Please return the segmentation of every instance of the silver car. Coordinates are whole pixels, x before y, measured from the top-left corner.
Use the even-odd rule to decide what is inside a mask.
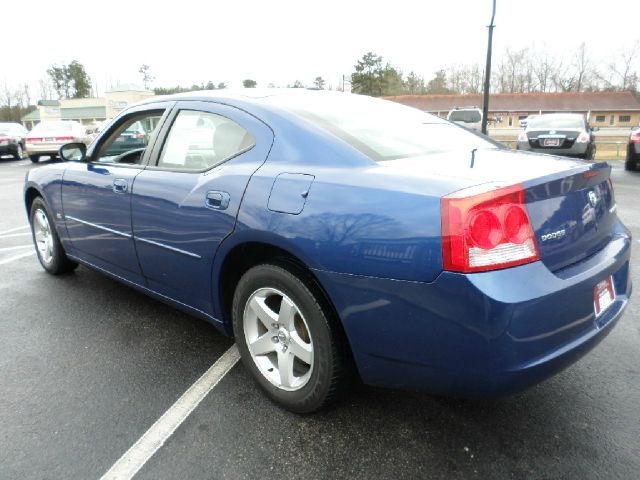
[[[525,130],[518,135],[517,149],[520,150],[591,159],[595,157],[596,149],[595,138],[593,132],[598,129],[590,127],[584,115],[571,113],[553,113],[540,115],[530,120]]]

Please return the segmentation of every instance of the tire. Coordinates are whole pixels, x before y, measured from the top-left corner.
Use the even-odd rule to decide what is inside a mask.
[[[636,171],[638,162],[632,158],[630,159],[625,161],[625,170],[630,171]]]
[[[49,273],[55,275],[72,272],[79,265],[68,258],[61,244],[49,210],[41,197],[36,197],[31,205],[30,212],[30,220],[32,233],[32,237],[38,258],[43,268]]]
[[[32,163],[38,163],[39,159],[39,155],[30,155],[29,157]]]
[[[309,413],[325,407],[344,391],[348,372],[349,356],[344,335],[322,298],[316,291],[303,270],[292,265],[263,264],[253,267],[244,274],[237,285],[233,300],[232,313],[235,338],[244,364],[258,384],[275,403],[288,410],[297,413]]]
[[[16,160],[20,160],[22,159],[24,155],[24,151],[22,146],[19,142],[16,147],[16,150],[14,154],[13,152],[13,156]]]

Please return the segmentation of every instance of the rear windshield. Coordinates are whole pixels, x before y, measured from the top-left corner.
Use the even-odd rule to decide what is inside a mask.
[[[448,151],[497,148],[497,145],[473,133],[416,109],[393,102],[352,94],[334,94],[336,95],[302,96],[296,95],[269,97],[264,101],[276,103],[337,136],[375,161],[381,161],[413,157]]]
[[[529,129],[561,129],[566,128],[577,129],[581,129],[585,126],[583,118],[579,116],[557,116],[542,116],[531,119],[528,123]]]
[[[449,113],[449,120],[453,121],[469,123],[476,123],[481,121],[481,113],[476,110],[455,110]]]
[[[64,123],[60,123],[42,124],[42,123],[35,126],[33,132],[43,133],[52,132],[69,132],[73,130],[74,126],[73,124]]]

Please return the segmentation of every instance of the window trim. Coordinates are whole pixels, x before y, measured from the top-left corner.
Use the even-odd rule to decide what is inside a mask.
[[[215,109],[198,108],[194,105],[182,105],[177,107],[173,110],[171,115],[163,126],[162,130],[162,141],[157,142],[153,152],[154,160],[149,162],[146,168],[150,170],[183,173],[198,174],[196,175],[204,174],[251,150],[257,146],[257,139],[256,135],[243,125],[234,119],[213,110]],[[173,126],[179,115],[182,111],[191,111],[216,115],[227,119],[237,124],[250,134],[253,140],[252,144],[219,162],[207,168],[198,170],[179,168],[176,167],[172,168],[158,166]]]

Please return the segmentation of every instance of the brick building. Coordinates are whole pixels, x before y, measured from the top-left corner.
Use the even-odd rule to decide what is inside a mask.
[[[519,121],[532,114],[567,112],[587,114],[591,125],[603,128],[629,128],[640,124],[640,102],[632,92],[573,92],[566,93],[491,94],[489,104],[489,117],[499,119],[491,125],[495,128],[519,128]],[[477,106],[482,109],[482,94],[468,94],[466,95],[413,95],[391,96],[385,98],[445,117],[450,110],[456,107]]]

